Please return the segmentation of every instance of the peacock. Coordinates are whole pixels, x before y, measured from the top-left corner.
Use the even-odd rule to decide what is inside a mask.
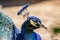
[[[47,27],[44,27],[41,21],[38,17],[32,16],[28,16],[29,14],[29,12],[28,12],[23,15],[24,17],[27,16],[26,18],[27,18],[23,24],[22,23],[21,30],[18,29],[15,25],[11,18],[7,15],[6,14],[5,12],[0,10],[0,40],[42,40],[40,35],[33,31],[36,30],[34,29],[40,28],[41,24],[45,29]],[[19,15],[23,13],[22,12],[29,6],[29,3],[27,4],[20,10],[19,10],[17,14]]]
[[[42,23],[42,22],[38,17],[34,16],[28,16],[29,14],[29,12],[28,12],[24,14],[23,15],[24,18],[26,14],[27,17],[25,18],[27,18],[23,24],[22,23],[21,29],[21,33],[18,34],[16,40],[42,40],[41,36],[35,32],[33,31],[36,29],[40,28],[41,27],[45,27],[43,28],[47,29]],[[26,9],[26,11],[28,10],[26,8],[30,5],[29,3],[27,4],[26,5],[22,7],[22,9],[18,11],[18,15],[20,15],[22,12],[23,11]]]
[[[41,40],[41,36],[40,38],[39,34],[35,33],[36,32],[32,31],[38,28],[40,28],[41,23],[40,19],[34,16],[29,16],[31,17],[28,17],[26,21],[22,24],[21,31],[22,32],[18,34],[16,40]]]

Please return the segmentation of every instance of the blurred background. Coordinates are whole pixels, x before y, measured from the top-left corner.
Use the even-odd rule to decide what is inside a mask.
[[[18,29],[19,28],[20,30],[22,23],[26,20],[20,15],[21,16],[17,16],[18,9],[19,11],[23,5],[27,3],[30,3],[30,6],[27,8],[30,14],[30,16],[33,16],[31,15],[36,16],[41,19],[43,24],[48,28],[47,30],[43,28],[40,28],[34,31],[41,35],[42,39],[43,40],[60,40],[60,0],[0,0],[0,10],[1,10],[5,11],[7,15],[11,18],[16,25]]]

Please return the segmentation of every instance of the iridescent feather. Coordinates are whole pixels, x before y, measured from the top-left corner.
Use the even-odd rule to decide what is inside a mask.
[[[11,19],[11,18],[8,17],[5,12],[4,12],[0,10],[0,40],[15,40],[17,34],[20,32],[16,27]]]

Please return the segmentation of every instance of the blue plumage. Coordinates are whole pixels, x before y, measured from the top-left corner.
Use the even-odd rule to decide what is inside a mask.
[[[32,16],[30,16],[26,19],[28,20],[33,19],[31,20],[36,21],[40,23],[41,24],[42,23],[40,19],[38,17]]]
[[[24,5],[21,10],[18,11],[17,15],[20,15],[22,12],[23,11],[26,9],[27,9],[27,7],[31,4],[28,3]]]
[[[28,18],[22,25],[21,29],[21,33],[18,34],[16,40],[41,40],[41,39],[40,35],[34,32],[33,30],[38,28],[37,26],[36,28],[28,22],[30,22],[30,20],[31,20],[41,23],[40,19],[34,16],[32,16],[28,17]]]
[[[13,24],[12,35],[12,40],[16,40],[17,35],[22,32],[14,25]]]

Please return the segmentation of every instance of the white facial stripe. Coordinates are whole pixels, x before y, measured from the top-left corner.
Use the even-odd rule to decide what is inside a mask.
[[[35,23],[31,20],[30,19],[30,23],[34,26],[36,27]]]

